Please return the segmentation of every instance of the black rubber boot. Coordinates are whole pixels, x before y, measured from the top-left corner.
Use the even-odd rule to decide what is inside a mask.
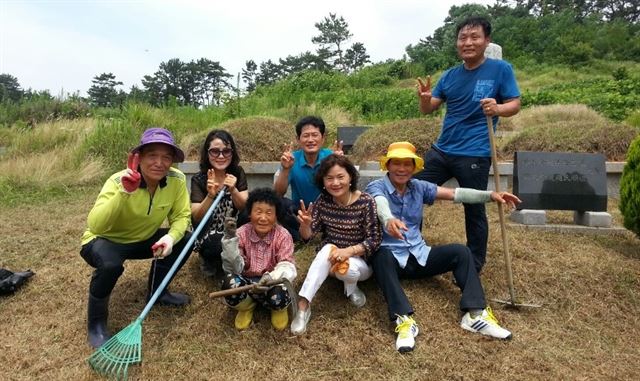
[[[109,294],[107,297],[100,299],[93,296],[89,293],[88,306],[88,317],[87,321],[88,343],[94,348],[98,348],[104,344],[111,336],[108,331],[107,326],[108,312]]]

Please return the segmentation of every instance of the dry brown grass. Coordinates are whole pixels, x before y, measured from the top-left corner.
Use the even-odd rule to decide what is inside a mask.
[[[515,151],[577,152],[602,153],[609,161],[624,161],[626,153],[631,142],[638,134],[638,130],[626,124],[614,122],[603,117],[596,112],[583,105],[552,105],[533,107],[525,110],[513,117],[511,122],[517,133],[512,137],[507,139],[500,147],[500,156],[506,158],[512,158]]]
[[[636,379],[640,353],[637,341],[640,334],[640,240],[631,236],[592,236],[546,233],[509,229],[517,294],[524,301],[543,303],[543,309],[506,310],[493,304],[501,323],[515,334],[511,342],[494,341],[463,331],[459,326],[458,302],[460,293],[447,276],[404,283],[421,329],[415,352],[400,356],[394,349],[395,336],[386,316],[386,306],[373,279],[362,284],[369,301],[362,310],[355,310],[340,294],[341,288],[337,281],[328,281],[318,293],[308,333],[300,338],[272,330],[267,312],[257,311],[254,326],[241,334],[233,328],[233,313],[218,300],[210,300],[207,295],[215,286],[200,275],[197,256],[193,256],[172,285],[173,290],[186,290],[194,300],[186,309],[154,308],[143,324],[143,364],[132,368],[133,379],[229,380],[233,379],[318,380],[388,379],[393,380],[472,380],[489,379],[522,380],[555,379],[578,380],[609,380]],[[85,342],[86,293],[92,269],[79,257],[79,239],[86,222],[86,216],[97,194],[97,188],[66,199],[0,209],[0,266],[16,270],[31,268],[37,274],[17,294],[0,299],[2,349],[0,355],[4,380],[52,379],[57,380],[97,379],[84,361],[92,352]],[[130,261],[116,287],[111,302],[110,328],[116,332],[131,322],[143,309],[148,261]],[[464,241],[463,212],[459,205],[440,203],[427,209],[425,227],[431,245]],[[507,296],[496,207],[489,206],[490,234],[488,262],[482,276],[488,298]],[[297,255],[301,282],[312,257],[307,247]],[[620,217],[615,201],[610,203],[609,210],[618,226]]]

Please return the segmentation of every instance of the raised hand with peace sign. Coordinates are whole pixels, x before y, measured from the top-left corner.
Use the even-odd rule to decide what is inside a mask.
[[[139,187],[141,183],[141,175],[138,171],[138,167],[140,162],[139,153],[129,153],[128,157],[127,170],[125,175],[121,179],[123,189],[125,193],[130,194],[136,191]]]
[[[332,150],[334,154],[342,156],[343,154],[344,156],[343,145],[343,140],[335,140],[333,144],[330,149]]]
[[[290,142],[289,143],[284,145],[284,147],[282,155],[280,160],[282,168],[285,169],[289,169],[293,166],[294,162],[293,151],[293,144],[294,143]]]
[[[441,104],[442,100],[438,98],[434,98],[432,95],[431,86],[431,77],[427,76],[425,80],[417,77],[417,94],[419,98],[420,110],[422,114],[427,114],[432,112],[438,108]]]
[[[312,237],[312,233],[311,225],[312,223],[312,219],[313,203],[310,203],[308,207],[305,207],[304,202],[300,199],[300,209],[298,210],[298,214],[297,219],[300,225],[299,230],[301,237],[306,240]]]

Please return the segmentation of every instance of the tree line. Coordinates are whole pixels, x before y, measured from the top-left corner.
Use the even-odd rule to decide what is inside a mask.
[[[640,10],[635,1],[613,0],[497,0],[492,6],[469,4],[451,7],[443,25],[432,34],[406,47],[407,57],[392,62],[410,63],[420,68],[420,73],[429,74],[456,64],[459,60],[455,48],[455,25],[464,18],[473,15],[483,15],[491,20],[493,27],[492,40],[502,46],[506,58],[517,66],[532,64],[564,64],[574,66],[587,65],[595,59],[640,61]],[[353,36],[345,19],[332,13],[315,24],[318,34],[310,39],[317,48],[314,52],[308,51],[278,59],[258,63],[248,59],[234,86],[232,76],[219,62],[204,58],[187,62],[174,58],[160,64],[156,72],[142,77],[142,88],[133,85],[127,93],[113,73],[101,73],[93,78],[87,100],[91,106],[106,107],[117,107],[128,101],[143,102],[156,106],[172,103],[197,107],[219,105],[243,92],[251,93],[258,87],[271,85],[294,74],[307,71],[353,73],[371,62],[365,47],[361,42],[350,43]],[[0,74],[0,102],[18,102],[22,99],[43,98],[51,97],[48,92],[23,91],[17,79],[9,74]],[[244,86],[241,90],[240,78]]]

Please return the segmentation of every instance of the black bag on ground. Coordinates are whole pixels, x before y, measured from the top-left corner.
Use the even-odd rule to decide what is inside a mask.
[[[27,279],[35,274],[29,270],[22,272],[15,273],[6,269],[0,268],[0,295],[6,295],[14,293]]]

